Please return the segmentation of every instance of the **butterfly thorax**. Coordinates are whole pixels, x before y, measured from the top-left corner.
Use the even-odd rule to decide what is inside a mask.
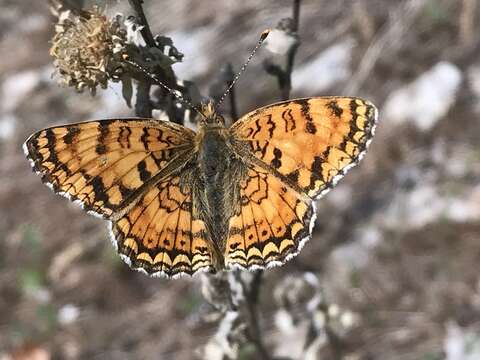
[[[213,103],[209,103],[202,105],[202,114],[206,117],[201,120],[199,127],[196,139],[196,149],[198,153],[198,161],[201,172],[207,182],[214,184],[221,181],[229,155],[229,150],[227,146],[229,139],[229,132],[225,126],[225,122],[222,116],[218,115],[215,111]]]
[[[221,180],[222,175],[227,165],[225,160],[228,160],[228,150],[226,143],[226,138],[223,131],[220,129],[207,129],[207,130],[199,133],[198,140],[198,154],[197,161],[202,175],[205,179],[205,181],[213,184]]]
[[[196,149],[198,153],[198,162],[203,174],[209,179],[214,180],[221,176],[223,166],[225,165],[224,158],[226,154],[226,144],[228,140],[228,130],[226,129],[224,119],[219,115],[217,115],[211,102],[208,103],[202,106],[202,113],[205,117],[200,121],[199,128],[196,138]]]

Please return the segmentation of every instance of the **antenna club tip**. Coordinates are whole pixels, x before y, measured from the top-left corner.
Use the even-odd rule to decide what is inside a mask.
[[[269,34],[271,30],[272,29],[267,29],[263,31],[260,38],[260,41],[264,41],[267,37]]]

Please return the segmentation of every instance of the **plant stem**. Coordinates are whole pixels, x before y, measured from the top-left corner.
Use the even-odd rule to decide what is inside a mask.
[[[137,15],[137,19],[138,23],[142,26],[141,33],[146,43],[150,47],[156,47],[156,44],[148,22],[147,20],[142,6],[144,2],[143,0],[129,0],[130,5]]]
[[[281,96],[284,101],[290,99],[291,87],[291,76],[293,69],[295,57],[297,51],[300,44],[301,43],[297,41],[290,49],[287,55],[287,60],[285,69],[283,73],[283,81],[279,81],[282,85],[281,90]],[[292,29],[291,29],[294,34],[298,34],[299,24],[300,10],[301,0],[293,0],[292,23]]]
[[[238,118],[237,106],[236,97],[235,86],[232,86],[229,93],[230,105],[230,113],[232,121],[233,122],[235,122]],[[235,73],[234,75],[233,67],[231,63],[228,63],[226,69],[226,76],[228,79],[227,84],[227,88],[230,86],[234,78]]]
[[[139,81],[137,84],[137,99],[135,105],[135,113],[137,117],[151,118],[153,109],[151,101],[150,96],[151,83],[145,80],[146,81]]]
[[[261,359],[270,360],[271,357],[263,341],[263,336],[262,336],[259,322],[258,305],[260,290],[263,278],[263,270],[259,270],[254,273],[252,281],[248,286],[240,279],[246,298],[245,300],[248,319],[248,330],[247,335],[251,343],[253,343],[261,356]]]
[[[135,114],[140,117],[145,117],[150,118],[152,115],[152,110],[153,108],[150,96],[151,82],[147,80],[138,80],[137,87],[137,93],[135,107]],[[129,4],[135,12],[138,24],[142,27],[140,31],[148,47],[155,47],[156,45],[142,6],[144,0],[129,0]]]
[[[281,95],[281,100],[285,101],[290,98],[291,88],[291,75],[293,70],[295,57],[297,51],[300,44],[298,37],[298,32],[300,20],[300,12],[301,0],[293,0],[292,18],[282,19],[277,27],[278,28],[289,33],[290,35],[296,37],[295,41],[291,46],[287,53],[286,58],[285,69],[269,60],[264,61],[264,67],[267,73],[277,78]]]

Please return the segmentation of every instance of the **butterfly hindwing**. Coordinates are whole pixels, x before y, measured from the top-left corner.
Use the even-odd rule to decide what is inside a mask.
[[[250,164],[245,175],[239,184],[240,190],[240,199],[236,213],[229,221],[229,227],[225,251],[225,260],[227,267],[238,266],[251,269],[256,268],[261,268],[280,265],[291,257],[295,256],[309,237],[315,220],[314,202],[306,196],[299,193],[262,167]]]
[[[188,176],[175,175],[167,177],[145,191],[140,200],[121,217],[112,222],[112,228],[113,240],[124,260],[133,268],[141,270],[151,275],[161,275],[172,277],[183,274],[191,275],[198,271],[213,270],[212,250],[205,223],[198,216],[198,205],[192,190],[192,183],[188,181]]]
[[[109,218],[139,196],[142,187],[156,177],[178,158],[190,152],[193,146],[193,131],[171,123],[146,119],[122,119],[93,121],[44,129],[32,135],[26,142],[24,147],[35,171],[42,176],[42,180],[56,192],[78,203],[89,212],[105,218]]]
[[[265,166],[289,183],[296,186],[311,198],[317,198],[333,187],[349,168],[357,164],[363,155],[373,135],[377,113],[376,108],[369,102],[358,98],[338,97],[319,97],[293,100],[274,104],[253,111],[245,115],[231,127],[232,134],[242,146],[246,145],[250,154],[262,161]]]

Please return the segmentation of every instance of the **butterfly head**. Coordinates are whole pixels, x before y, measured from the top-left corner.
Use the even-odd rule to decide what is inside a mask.
[[[217,113],[214,105],[213,102],[209,101],[201,106],[201,114],[205,117],[201,120],[201,124],[206,127],[214,128],[221,127],[225,127],[225,121],[223,117]]]

